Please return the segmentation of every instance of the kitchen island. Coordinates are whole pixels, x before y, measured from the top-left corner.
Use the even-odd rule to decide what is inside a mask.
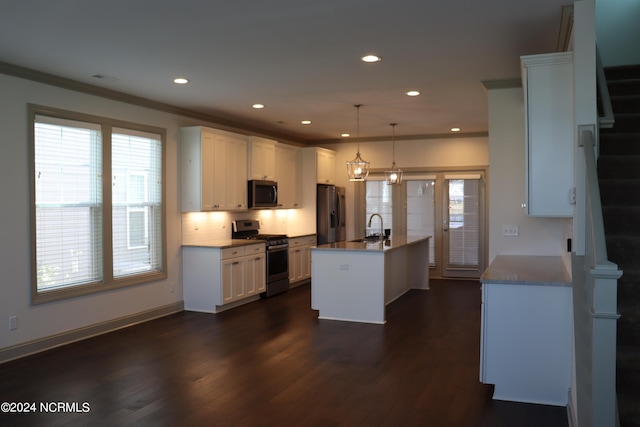
[[[345,241],[321,245],[311,249],[312,265],[311,304],[312,308],[319,311],[319,319],[326,319],[381,324],[385,323],[385,309],[387,305],[411,289],[429,289],[429,240],[432,236],[394,236],[390,239],[373,241],[360,240],[356,241]]]

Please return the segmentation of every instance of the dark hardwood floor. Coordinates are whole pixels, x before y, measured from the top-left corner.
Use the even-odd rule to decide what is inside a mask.
[[[20,414],[0,413],[1,426],[130,426],[465,426],[568,426],[566,408],[495,401],[491,400],[492,386],[479,383],[480,286],[478,282],[433,280],[430,291],[410,291],[387,308],[387,325],[376,325],[317,320],[317,312],[310,309],[310,286],[302,286],[274,298],[262,300],[218,315],[184,312],[0,365],[0,402],[53,402],[76,403],[80,411]],[[89,412],[82,412],[84,402],[89,404]]]

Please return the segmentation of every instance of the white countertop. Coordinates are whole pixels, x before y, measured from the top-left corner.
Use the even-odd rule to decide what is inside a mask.
[[[531,285],[562,286],[571,286],[572,280],[564,265],[560,256],[538,256],[516,255],[498,255],[482,275],[480,281],[484,283],[512,284]]]
[[[395,235],[383,242],[379,240],[375,241],[364,241],[360,242],[354,241],[343,241],[320,245],[319,245],[311,250],[333,250],[367,252],[382,252],[392,250],[404,246],[416,243],[430,238],[432,236],[417,236]]]

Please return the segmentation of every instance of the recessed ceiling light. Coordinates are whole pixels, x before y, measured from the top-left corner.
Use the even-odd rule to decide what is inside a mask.
[[[420,92],[416,90],[411,90],[407,92],[406,91],[406,95],[413,97],[421,95],[420,94]]]
[[[312,123],[311,120],[303,120],[302,119],[301,124],[306,125],[310,125]]]
[[[376,55],[370,54],[371,55],[367,55],[361,58],[361,60],[368,63],[372,63],[381,61],[381,57],[380,57]]]
[[[342,132],[341,137],[348,137],[351,135],[348,133],[343,133]]]
[[[461,129],[457,127],[454,127],[450,129],[452,132],[459,132]]]
[[[173,80],[174,83],[182,85],[185,84],[189,83],[189,80],[185,78],[181,77],[178,77]]]
[[[256,103],[258,104],[253,104],[252,108],[257,109],[263,109],[265,106],[262,104]]]

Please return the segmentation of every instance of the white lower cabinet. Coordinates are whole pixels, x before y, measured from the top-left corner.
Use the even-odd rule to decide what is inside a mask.
[[[250,297],[258,295],[266,290],[266,266],[265,247],[264,243],[227,248],[189,246],[183,248],[183,281],[185,310],[216,313],[224,309],[223,305],[239,302]]]
[[[308,236],[293,238],[289,238],[289,278],[290,284],[294,284],[308,280],[311,278],[311,248],[316,246],[316,235]]]
[[[480,382],[495,385],[493,399],[549,405],[566,406],[571,379],[572,329],[573,322],[572,309],[572,288],[568,286],[559,286],[524,284],[482,283]]]

